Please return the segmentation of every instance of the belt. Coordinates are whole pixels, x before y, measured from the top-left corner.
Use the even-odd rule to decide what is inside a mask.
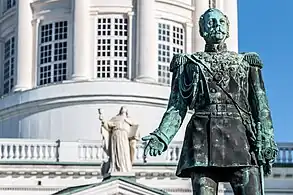
[[[240,116],[239,112],[235,106],[236,105],[230,104],[212,104],[208,105],[204,108],[198,109],[200,110],[195,110],[195,114],[198,115],[203,115],[220,116],[232,116],[237,117],[235,116]]]

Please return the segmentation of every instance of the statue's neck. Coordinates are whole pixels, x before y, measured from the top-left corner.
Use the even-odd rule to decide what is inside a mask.
[[[205,52],[220,52],[227,51],[227,47],[226,43],[212,44],[206,43],[205,48]]]

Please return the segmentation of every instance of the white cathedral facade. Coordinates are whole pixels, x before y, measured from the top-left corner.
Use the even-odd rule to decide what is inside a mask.
[[[186,118],[181,128],[168,149],[161,157],[143,159],[143,143],[138,143],[133,169],[138,184],[147,185],[149,189],[120,180],[98,186],[102,179],[100,170],[102,161],[105,157],[101,146],[100,122],[98,118],[98,108],[104,109],[105,118],[109,118],[117,114],[121,106],[126,106],[132,119],[138,124],[142,136],[149,134],[158,126],[167,105],[170,89],[170,80],[169,63],[174,53],[189,53],[204,50],[204,41],[198,32],[198,21],[201,14],[210,7],[217,7],[230,18],[230,37],[227,41],[229,51],[238,51],[238,33],[237,0],[0,0],[0,160],[0,195],[48,195],[64,190],[64,194],[74,194],[78,195],[89,194],[109,195],[116,194],[157,194],[153,188],[162,189],[173,195],[192,195],[190,180],[174,176],[186,125],[191,113]],[[293,143],[279,143],[280,154],[270,177],[266,178],[265,186],[267,195],[293,194]],[[228,184],[223,183],[219,188],[219,194],[233,194]]]

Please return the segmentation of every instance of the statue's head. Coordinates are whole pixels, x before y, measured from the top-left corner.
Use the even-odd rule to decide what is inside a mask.
[[[123,105],[120,109],[119,114],[121,115],[126,114],[127,117],[128,115],[128,109],[124,106]]]
[[[210,8],[200,17],[199,24],[200,35],[205,39],[206,43],[213,44],[217,44],[225,42],[225,41],[229,36],[229,21],[227,16],[223,14],[220,10],[214,8]]]

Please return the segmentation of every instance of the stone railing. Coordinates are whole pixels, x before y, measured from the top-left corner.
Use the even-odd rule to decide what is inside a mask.
[[[135,163],[177,163],[181,150],[182,142],[174,142],[168,147],[167,151],[162,154],[161,156],[145,158],[143,152],[144,154],[144,145],[141,141],[137,144],[135,158]],[[102,145],[100,141],[94,141],[90,142],[80,141],[78,147],[78,151],[79,161],[88,162],[101,162],[107,158],[107,155],[103,152]]]
[[[278,143],[277,145],[279,150],[277,160],[276,158],[276,163],[280,163],[284,164],[288,163],[293,164],[293,143]]]
[[[26,163],[34,162],[69,163],[101,163],[108,158],[107,157],[103,150],[101,141],[87,141],[81,140],[74,142],[68,142],[44,140],[24,139],[0,139],[0,162],[28,162]],[[145,158],[143,154],[144,150],[144,143],[140,142],[137,144],[137,148],[135,156],[135,164],[168,164],[173,165],[177,164],[181,152],[182,142],[173,141],[169,146],[166,152],[164,152],[161,156]],[[276,163],[289,164],[293,164],[293,143],[278,143],[279,153]]]
[[[58,148],[58,143],[56,142],[44,140],[22,139],[0,139],[0,161],[55,161]]]

